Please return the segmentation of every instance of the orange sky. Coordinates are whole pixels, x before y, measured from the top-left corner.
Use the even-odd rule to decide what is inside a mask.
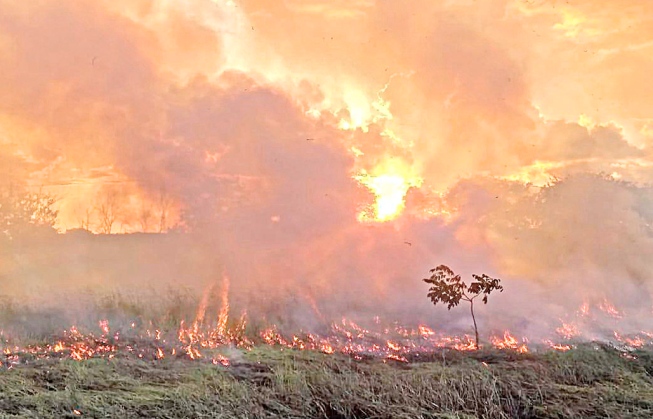
[[[486,1],[256,0],[0,0],[0,187],[24,185],[56,194],[60,211],[57,227],[62,231],[85,226],[101,232],[101,207],[113,206],[117,218],[111,233],[167,230],[175,226],[201,233],[195,251],[206,260],[227,266],[235,282],[263,278],[311,279],[310,287],[360,294],[370,288],[391,299],[400,279],[415,278],[440,262],[515,278],[569,285],[565,297],[591,291],[625,305],[640,297],[644,311],[650,313],[653,279],[653,154],[653,2],[637,0],[490,0]],[[416,282],[408,291],[423,294]]]
[[[143,212],[156,213],[163,194],[175,203],[174,218],[178,220],[182,211],[218,213],[276,192],[282,183],[292,189],[305,187],[290,180],[323,163],[326,173],[311,186],[333,191],[356,219],[382,218],[374,201],[393,219],[403,210],[402,197],[412,188],[414,210],[421,213],[432,211],[427,196],[444,193],[459,181],[479,175],[544,184],[552,177],[581,172],[605,173],[620,179],[651,182],[651,141],[653,137],[653,94],[649,76],[653,71],[653,5],[645,1],[414,1],[408,6],[403,2],[288,0],[284,2],[197,0],[183,2],[142,0],[0,2],[3,12],[0,21],[0,172],[4,184],[26,182],[33,187],[42,187],[60,197],[60,229],[74,228],[109,196],[120,198],[119,232],[139,231]],[[268,159],[275,152],[284,156],[284,164]],[[282,217],[271,209],[270,219]]]

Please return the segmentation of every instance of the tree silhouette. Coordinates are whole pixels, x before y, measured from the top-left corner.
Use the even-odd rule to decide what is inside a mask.
[[[479,347],[479,335],[474,312],[474,300],[481,295],[483,303],[487,304],[489,294],[495,290],[502,292],[504,287],[500,285],[500,279],[492,278],[485,274],[481,275],[472,274],[474,281],[468,285],[446,265],[441,265],[436,268],[430,270],[431,276],[423,279],[424,282],[432,284],[427,295],[434,305],[441,303],[447,305],[448,310],[458,305],[461,300],[469,302],[475,333],[475,345],[477,350]]]
[[[0,190],[0,238],[11,240],[44,231],[54,231],[54,225],[56,221],[58,213],[55,208],[56,198],[51,195],[41,191],[35,192],[29,192],[21,189],[17,190],[11,189],[7,190]]]

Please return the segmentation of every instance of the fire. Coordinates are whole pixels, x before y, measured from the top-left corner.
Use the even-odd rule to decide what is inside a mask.
[[[401,346],[398,344],[392,341],[387,341],[387,345],[391,350],[398,351],[401,349]]]
[[[615,338],[617,341],[627,345],[634,348],[639,348],[643,347],[646,343],[645,339],[641,336],[635,336],[631,338],[622,336],[617,332],[615,330],[614,334]]]
[[[359,360],[371,356],[381,359],[408,362],[413,357],[445,348],[461,351],[476,351],[474,339],[470,336],[459,336],[444,334],[423,325],[413,328],[396,325],[388,327],[378,323],[379,328],[368,329],[347,318],[331,324],[330,329],[325,335],[302,332],[285,334],[273,325],[260,331],[257,336],[245,336],[242,325],[246,320],[241,316],[241,324],[236,324],[221,330],[217,323],[212,326],[204,325],[198,328],[187,327],[182,323],[176,333],[177,339],[169,339],[171,331],[163,333],[159,330],[145,330],[136,335],[128,338],[121,336],[119,331],[114,331],[112,336],[103,335],[97,336],[90,332],[83,332],[74,326],[64,332],[64,336],[53,345],[5,348],[3,364],[8,367],[23,362],[22,357],[39,358],[68,358],[79,361],[91,358],[101,358],[110,359],[119,354],[134,356],[140,359],[161,360],[168,354],[175,358],[184,358],[200,362],[207,362],[228,367],[233,364],[232,359],[221,353],[226,347],[246,352],[256,345],[269,345],[280,349],[317,351],[326,354],[345,354]],[[518,339],[507,329],[502,336],[491,336],[490,341],[493,348],[521,353],[530,353],[530,344],[527,338]],[[637,348],[653,344],[653,333],[643,331],[635,335],[622,335],[615,331],[613,338],[625,348]],[[543,339],[539,344],[552,350],[565,351],[572,349],[572,345]],[[152,337],[164,335],[153,343]],[[101,323],[108,328],[108,320]]]
[[[470,336],[465,336],[464,340],[456,339],[451,340],[454,342],[452,346],[455,349],[461,351],[473,351],[477,349],[475,341],[472,340]]]
[[[424,337],[432,336],[436,333],[432,329],[424,325],[420,325],[418,328],[419,334]]]
[[[551,182],[554,178],[551,174],[552,170],[564,167],[566,163],[561,162],[537,161],[530,165],[520,167],[516,172],[500,177],[510,181],[516,181],[525,184],[531,184],[540,187],[544,186]]]
[[[405,205],[404,199],[409,189],[415,187],[420,187],[424,180],[415,173],[415,168],[392,155],[386,155],[382,161],[378,163],[370,170],[363,168],[353,177],[361,184],[369,189],[375,197],[375,201],[371,208],[365,209],[358,214],[358,220],[362,222],[380,222],[391,221],[400,215]],[[386,121],[391,121],[394,117],[390,109],[390,102],[384,99],[383,95],[387,89],[393,77],[407,75],[403,74],[393,74],[390,79],[376,94],[376,99],[372,100],[363,93],[355,89],[349,89],[344,97],[350,119],[340,119],[339,128],[343,130],[354,130],[359,129],[364,132],[368,132],[370,124],[378,123],[383,124],[382,137],[405,149],[409,149],[413,143],[403,141],[391,128],[385,125]],[[365,155],[364,151],[352,146],[351,150],[357,158]]]
[[[108,335],[110,331],[109,326],[108,320],[102,320],[99,322],[99,326],[102,331],[104,335]]]
[[[350,118],[341,118],[338,125],[341,130],[353,130],[360,129],[364,132],[369,131],[369,124],[373,118],[372,114],[374,110],[368,98],[363,92],[349,88],[344,95],[344,101],[347,105],[346,108]]]
[[[322,343],[320,346],[320,351],[327,354],[332,354],[335,352],[333,348],[330,344],[326,343]]]
[[[556,332],[563,338],[568,340],[580,336],[580,332],[577,325],[573,323],[568,323],[562,322],[562,325],[556,328]]]
[[[401,213],[405,206],[405,197],[409,189],[421,186],[423,182],[422,178],[416,175],[414,169],[403,162],[391,160],[378,166],[370,174],[365,170],[361,170],[360,174],[354,177],[357,181],[369,189],[375,195],[375,201],[371,209],[365,209],[359,213],[358,218],[360,222],[372,221],[381,222],[390,221],[397,218]]]
[[[221,299],[222,304],[218,319],[218,332],[220,335],[224,335],[226,331],[227,324],[229,313],[229,296],[228,298],[230,283],[229,278],[225,274],[223,277],[223,288],[222,292]]]
[[[543,343],[547,343],[549,347],[554,350],[564,352],[568,351],[572,349],[572,346],[570,345],[556,343],[550,340],[548,340]]]
[[[248,320],[246,311],[227,322],[230,306],[228,297],[229,280],[225,275],[222,292],[218,298],[221,304],[212,323],[205,320],[209,301],[206,295],[201,299],[195,320],[187,325],[183,320],[177,329],[163,330],[154,327],[142,329],[134,323],[124,325],[127,329],[123,335],[120,326],[110,325],[108,320],[101,320],[89,331],[77,326],[70,327],[52,345],[10,346],[9,340],[4,347],[2,365],[8,368],[33,358],[67,358],[79,361],[91,358],[111,359],[117,356],[130,356],[148,360],[161,360],[168,356],[229,367],[233,364],[233,359],[223,354],[225,350],[248,351],[258,345],[265,345],[285,350],[302,350],[315,351],[327,354],[344,354],[358,360],[373,357],[387,361],[409,362],[419,356],[441,350],[473,351],[477,350],[474,338],[468,335],[449,335],[423,324],[413,327],[392,323],[386,323],[378,316],[373,317],[371,322],[359,322],[345,317],[333,322],[320,333],[300,331],[291,332],[282,330],[279,325],[263,323],[261,329],[247,329]],[[493,348],[521,353],[531,352],[531,344],[525,336],[519,339],[507,329],[502,335],[490,337],[489,342]],[[644,331],[627,335],[613,331],[614,341],[625,351],[653,344],[653,333]],[[552,338],[535,342],[535,348],[545,347],[551,350],[566,351],[574,348],[570,343]],[[580,323],[563,323],[556,330],[558,337],[567,340],[580,335]]]
[[[231,363],[231,361],[226,357],[222,355],[217,355],[212,359],[212,363],[215,365],[219,365],[218,364],[226,367],[230,365]]]
[[[603,312],[612,317],[618,319],[622,319],[623,315],[607,298],[605,298],[598,304],[598,308]]]
[[[505,331],[503,337],[503,338],[496,337],[492,337],[491,341],[494,347],[498,349],[511,349],[515,350],[520,353],[526,353],[529,351],[524,338],[521,343],[514,337],[510,333],[509,331]]]
[[[211,284],[205,291],[202,296],[202,298],[198,307],[195,320],[193,326],[195,330],[199,328],[203,322],[205,315],[206,310],[209,300],[211,294],[215,284]]]
[[[409,362],[407,361],[409,360],[402,356],[393,354],[391,354],[387,356],[386,359],[393,360],[401,362]]]
[[[368,177],[360,178],[361,182],[371,190],[376,195],[376,201],[374,207],[374,218],[378,221],[388,221],[397,217],[400,213],[404,206],[404,197],[410,186],[409,186],[404,178],[398,175],[382,175],[377,177]]]

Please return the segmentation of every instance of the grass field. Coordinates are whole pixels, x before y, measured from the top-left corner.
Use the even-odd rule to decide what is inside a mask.
[[[450,351],[422,355],[406,363],[371,358],[359,360],[343,355],[328,355],[316,352],[261,347],[245,352],[234,353],[229,366],[173,358],[156,361],[122,358],[75,361],[67,359],[43,359],[0,370],[0,417],[100,417],[123,418],[139,417],[172,418],[199,417],[249,418],[270,417],[301,418],[517,418],[526,417],[569,418],[587,417],[616,418],[653,418],[653,352],[639,351],[626,354],[604,345],[586,344],[566,352],[551,351],[539,354],[518,354],[514,352],[491,350],[466,353]]]

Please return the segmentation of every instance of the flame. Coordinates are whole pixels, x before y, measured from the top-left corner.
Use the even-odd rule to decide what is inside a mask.
[[[614,331],[614,336],[617,341],[629,346],[633,348],[639,348],[643,347],[646,343],[645,339],[641,336],[635,336],[631,338],[622,336],[616,331]]]
[[[501,178],[506,180],[519,182],[525,184],[530,184],[538,187],[542,187],[550,183],[554,178],[551,173],[553,170],[563,168],[568,163],[562,162],[540,161],[536,161],[530,165],[520,167],[516,172],[500,177]]]
[[[223,288],[221,298],[222,305],[220,311],[218,318],[218,325],[217,330],[220,335],[224,335],[226,332],[227,324],[229,313],[229,300],[228,295],[229,293],[230,281],[228,276],[224,275],[223,278]]]
[[[332,323],[323,333],[297,332],[288,334],[274,324],[267,324],[258,332],[250,331],[246,334],[247,315],[244,311],[240,317],[227,322],[229,310],[229,279],[225,276],[217,322],[211,323],[199,320],[205,317],[208,297],[199,302],[198,317],[188,328],[183,320],[177,330],[142,329],[133,322],[125,336],[121,336],[120,327],[110,327],[108,319],[97,322],[102,335],[97,336],[97,328],[87,331],[71,325],[53,344],[10,347],[8,340],[3,350],[4,356],[3,364],[10,368],[28,359],[63,358],[78,360],[93,358],[111,359],[117,355],[134,356],[140,359],[161,360],[168,354],[200,362],[206,362],[227,367],[232,366],[232,360],[220,352],[227,347],[248,352],[256,345],[269,345],[280,349],[317,351],[326,354],[341,353],[358,360],[371,356],[387,361],[409,362],[422,354],[446,348],[461,351],[473,351],[477,349],[474,339],[468,335],[459,336],[446,334],[424,325],[413,327],[403,326],[397,323],[385,323],[377,315],[368,326],[345,317]],[[581,334],[579,322],[564,323],[561,319],[562,325],[555,330],[559,338],[545,339],[536,343],[552,350],[566,351],[574,346],[565,341]],[[526,353],[531,351],[529,340],[525,337],[519,339],[507,329],[501,336],[490,336],[490,344],[497,349]],[[627,335],[615,330],[613,341],[618,342],[625,351],[653,344],[653,333],[645,331]],[[610,304],[605,299],[602,304],[606,310]]]
[[[515,350],[520,353],[526,353],[529,351],[524,338],[521,343],[514,337],[513,337],[509,331],[505,331],[503,337],[504,338],[494,337],[490,339],[494,347],[498,349],[511,349]]]
[[[226,357],[218,354],[212,359],[212,363],[215,365],[217,365],[219,364],[226,367],[230,365],[231,364],[230,360]]]
[[[109,326],[108,320],[102,320],[99,322],[99,326],[103,333],[103,335],[108,335],[110,331]]]
[[[580,336],[580,332],[577,325],[573,323],[566,323],[561,320],[562,325],[556,329],[557,334],[564,338],[568,340]]]
[[[551,349],[558,351],[564,352],[568,351],[572,349],[571,345],[556,343],[550,340],[545,340],[544,343],[548,345]]]
[[[478,349],[476,344],[474,340],[469,336],[465,336],[463,340],[455,338],[450,341],[454,343],[451,346],[455,349],[461,351],[473,351]],[[442,345],[443,348],[446,345]]]
[[[350,118],[341,118],[339,122],[338,127],[343,130],[353,130],[360,129],[364,132],[369,131],[369,123],[371,122],[373,109],[368,99],[364,93],[360,91],[352,89],[350,89],[344,93],[344,101]]]
[[[196,330],[202,325],[205,316],[206,310],[209,300],[211,294],[215,285],[216,284],[210,284],[207,288],[202,295],[202,298],[198,307],[195,320],[193,325],[193,329]]]
[[[421,186],[423,182],[422,178],[416,174],[415,168],[393,155],[387,155],[370,170],[362,169],[353,177],[361,184],[369,189],[375,197],[375,201],[371,208],[367,208],[360,211],[357,218],[361,222],[383,222],[393,220],[400,215],[405,206],[404,198],[410,188]],[[342,130],[359,130],[367,133],[371,124],[380,124],[382,128],[381,136],[401,148],[408,150],[413,144],[404,140],[385,124],[395,118],[390,110],[390,101],[384,99],[383,95],[389,87],[392,78],[399,76],[408,77],[412,74],[402,74],[398,73],[392,75],[386,84],[376,92],[376,99],[373,100],[361,91],[353,88],[346,90],[344,98],[350,119],[341,118],[338,127]],[[350,150],[358,158],[365,155],[363,151],[353,145]]]
[[[395,351],[399,351],[401,348],[401,346],[397,343],[389,340],[387,343],[388,348]]]
[[[419,334],[423,337],[427,337],[435,335],[435,331],[434,331],[430,328],[424,325],[420,325],[418,328]]]
[[[402,356],[394,354],[391,354],[386,357],[386,359],[388,359],[393,360],[401,362],[409,362],[408,359]]]
[[[607,298],[604,298],[598,305],[598,307],[601,311],[610,316],[616,319],[620,319],[624,316],[623,315]]]
[[[400,213],[404,206],[404,197],[409,188],[405,178],[399,175],[389,175],[371,176],[362,176],[358,179],[376,195],[376,201],[374,207],[374,219],[377,221],[388,221],[397,217]],[[363,218],[368,215],[364,214]]]
[[[379,165],[370,173],[364,170],[354,177],[358,182],[368,188],[375,195],[375,201],[372,209],[365,209],[359,213],[358,220],[362,222],[374,221],[379,222],[391,221],[399,216],[405,207],[405,197],[410,188],[419,187],[423,184],[423,179],[415,174],[415,170],[406,163],[399,161],[390,160]]]
[[[446,335],[422,325],[414,329],[398,325],[383,327],[380,331],[366,329],[350,319],[344,318],[331,324],[330,334],[320,335],[310,333],[284,334],[274,325],[262,330],[257,338],[251,340],[244,336],[243,318],[241,323],[221,331],[218,325],[186,328],[183,321],[177,333],[178,340],[169,341],[164,337],[152,344],[151,338],[160,336],[160,330],[146,330],[135,337],[121,339],[118,331],[111,336],[95,336],[91,333],[83,333],[74,326],[64,332],[64,338],[53,345],[17,347],[13,351],[5,347],[6,362],[10,365],[20,363],[21,355],[27,353],[40,358],[69,358],[77,361],[92,358],[113,358],[119,351],[143,359],[162,360],[167,352],[174,356],[178,353],[192,360],[208,362],[225,366],[231,365],[231,359],[214,351],[228,346],[250,351],[255,343],[289,349],[318,351],[326,354],[343,353],[360,360],[364,356],[373,356],[388,360],[409,362],[409,355],[432,351],[441,348],[449,348],[461,351],[476,350],[475,344],[471,336],[456,336]],[[507,330],[502,338],[492,338],[495,348],[527,352],[526,339],[519,342]],[[108,320],[102,322],[108,326]]]

